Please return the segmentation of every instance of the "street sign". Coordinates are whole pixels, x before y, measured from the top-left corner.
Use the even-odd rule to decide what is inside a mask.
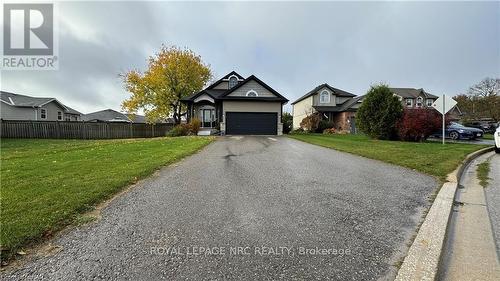
[[[452,109],[457,103],[456,101],[449,97],[443,94],[441,98],[440,96],[432,105],[432,107],[433,107],[442,114],[442,143],[445,144],[445,117],[446,113]]]
[[[445,95],[442,95],[444,96],[438,98],[432,105],[432,106],[442,114],[445,114],[453,108],[457,103],[457,102],[450,97]]]

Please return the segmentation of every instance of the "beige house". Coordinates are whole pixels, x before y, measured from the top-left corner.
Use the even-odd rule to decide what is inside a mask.
[[[10,92],[0,91],[0,116],[2,120],[21,120],[44,121],[81,121],[81,113],[63,104],[54,98],[36,97],[29,96],[11,93]]]
[[[180,100],[188,106],[187,117],[187,121],[196,118],[200,120],[202,125],[202,129],[208,132],[218,130],[223,134],[232,135],[282,135],[282,125],[281,118],[283,105],[289,101],[276,91],[259,79],[253,75],[245,78],[233,71],[209,86],[200,92]]]
[[[340,130],[355,131],[355,114],[362,101],[362,97],[357,97],[353,94],[333,87],[325,83],[316,87],[312,90],[292,103],[293,109],[292,113],[293,119],[293,129],[298,129],[302,120],[307,116],[314,113],[319,113],[322,119],[333,122],[335,128]]]

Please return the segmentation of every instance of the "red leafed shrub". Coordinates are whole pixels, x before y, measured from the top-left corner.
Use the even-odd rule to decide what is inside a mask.
[[[413,141],[417,142],[426,140],[431,134],[441,129],[442,125],[442,119],[441,114],[434,109],[430,108],[420,108],[418,109],[404,109],[403,114],[397,124],[398,135],[401,140],[408,141]]]

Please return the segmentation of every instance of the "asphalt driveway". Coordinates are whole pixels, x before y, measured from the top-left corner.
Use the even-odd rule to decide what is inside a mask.
[[[139,280],[162,279],[308,279],[373,280],[393,277],[395,269],[393,265],[405,252],[430,196],[437,184],[433,178],[399,167],[282,137],[223,137],[200,152],[171,167],[165,168],[113,202],[102,211],[102,220],[74,229],[51,242],[61,246],[62,250],[47,257],[39,257],[14,271],[10,270],[2,274],[5,279],[129,279]]]

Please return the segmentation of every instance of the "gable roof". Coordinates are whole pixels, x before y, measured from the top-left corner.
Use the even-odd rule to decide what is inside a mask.
[[[12,93],[13,92],[0,91],[0,101],[5,103],[11,106],[18,107],[23,107],[38,108],[43,106],[48,103],[53,102],[57,103],[64,111],[66,113],[77,115],[83,115],[78,111],[65,105],[54,98],[46,97],[35,97],[24,95]]]
[[[12,93],[10,92],[0,91],[1,101],[8,104],[12,106],[21,107],[39,107],[51,102],[55,101],[65,109],[67,108],[65,106],[54,98],[44,97],[34,97],[23,95]]]
[[[236,72],[235,71],[231,71],[231,72],[220,79],[220,80],[224,80],[228,79],[232,76],[234,75],[234,76],[238,77],[238,79],[244,80],[245,78]]]
[[[207,89],[212,89],[225,80],[228,80],[231,76],[235,76],[240,80],[244,80],[245,78],[236,72],[234,71],[232,71],[226,75],[213,83],[206,88]]]
[[[128,116],[120,112],[110,109],[106,109],[104,110],[98,111],[83,115],[82,118],[83,121],[113,121],[132,122]]]
[[[126,113],[128,114],[125,114],[129,119],[130,120],[134,123],[147,123],[146,121],[146,117],[142,115],[134,114],[130,113]]]
[[[187,97],[182,98],[181,101],[187,102],[188,101],[194,101],[198,97],[204,94],[206,94],[216,100],[262,100],[275,101],[288,102],[288,99],[287,99],[261,80],[254,75],[249,76],[245,79],[240,75],[234,71],[226,75],[203,90]],[[267,97],[232,97],[228,95],[247,83],[252,80],[255,81],[272,93],[276,96],[275,98]],[[235,86],[229,89],[213,89],[215,86],[225,79],[229,78],[233,74],[244,81],[241,81]]]
[[[353,106],[359,102],[362,102],[363,98],[364,100],[365,95],[360,96],[354,97],[353,98],[349,100],[342,104],[341,109],[341,111],[343,111],[351,109],[352,107]]]
[[[362,96],[354,97],[348,100],[342,104],[335,106],[313,106],[317,111],[324,112],[338,112],[350,111],[354,111],[358,110],[352,107],[359,102],[361,102],[365,96],[365,95]]]
[[[252,75],[247,78],[233,87],[229,89],[219,97],[222,98],[229,96],[228,95],[244,85],[250,81],[255,81],[272,93],[276,96],[281,100],[288,102],[288,99],[287,99],[272,88],[268,85],[255,76],[253,75]]]
[[[203,94],[207,94],[211,97],[215,99],[216,99],[224,92],[228,90],[224,89],[212,89],[214,88],[219,84],[233,75],[237,77],[241,80],[244,80],[244,77],[234,71],[232,71],[226,75],[213,83],[207,87],[203,90],[197,93],[195,93],[191,95],[180,99],[182,101],[191,101]]]
[[[66,105],[67,111],[66,113],[78,115],[82,115],[82,113],[74,109],[67,106]]]
[[[418,89],[412,88],[389,88],[393,93],[404,98],[416,98],[422,94],[427,98],[430,98],[437,99],[438,97],[427,92],[422,88]]]
[[[316,87],[307,93],[296,100],[297,101],[292,102],[292,105],[297,103],[317,93],[320,89],[325,87],[331,91],[337,96],[346,97],[355,97],[356,95],[340,89],[336,88],[333,87],[326,83],[325,83]]]

